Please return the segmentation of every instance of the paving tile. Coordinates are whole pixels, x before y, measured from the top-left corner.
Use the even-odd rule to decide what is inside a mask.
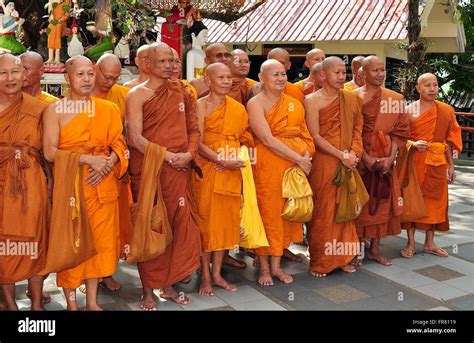
[[[436,264],[434,261],[429,261],[420,259],[412,258],[405,258],[401,257],[397,259],[392,260],[393,264],[409,270],[420,269],[426,267],[432,266]]]
[[[421,275],[413,271],[408,271],[400,273],[383,276],[388,279],[410,288],[425,285],[434,283],[434,280],[432,278]]]
[[[361,267],[366,270],[382,276],[386,277],[390,275],[398,274],[409,271],[409,270],[398,265],[393,264],[390,266],[384,266],[378,263],[374,263],[376,264],[365,264]]]
[[[387,304],[388,308],[396,310],[424,310],[438,306],[442,303],[437,300],[431,298],[427,296],[408,289],[400,288],[397,292],[384,295],[376,298],[377,299]]]
[[[209,297],[205,296],[202,296],[198,294],[193,294],[189,295],[190,299],[191,299],[191,303],[187,305],[178,305],[186,311],[206,310],[214,308],[223,307],[228,305],[222,300],[218,297],[214,296]]]
[[[366,298],[368,299],[364,299],[343,304],[342,307],[346,310],[368,311],[368,310],[372,311],[376,310],[378,311],[385,310],[394,310],[394,309],[387,306],[387,303],[384,302],[379,299],[375,298]]]
[[[450,215],[458,213],[474,211],[474,206],[469,205],[464,203],[455,203],[449,206],[449,211]]]
[[[474,278],[470,276],[464,276],[462,277],[456,278],[445,281],[443,283],[453,286],[459,289],[472,294],[474,293]]]
[[[466,310],[473,311],[474,309],[474,294],[469,294],[469,295],[454,299],[449,301],[449,304],[455,308],[461,310]]]
[[[223,300],[227,304],[234,307],[234,305],[246,302],[260,300],[268,298],[263,294],[257,290],[248,285],[242,285],[238,286],[238,290],[235,292],[230,292],[223,289],[218,288],[214,288],[215,297],[216,296]]]
[[[465,275],[458,272],[440,265],[435,265],[433,266],[413,270],[414,272],[427,277],[433,279],[437,281],[444,281],[464,276]]]
[[[457,247],[457,251],[456,253],[452,253],[456,256],[474,263],[474,243],[467,243],[469,244],[464,244]]]
[[[286,311],[286,309],[274,302],[268,299],[261,299],[263,300],[259,300],[251,302],[237,304],[234,308],[237,310],[250,310],[271,311]]]
[[[368,294],[350,286],[345,284],[334,286],[318,289],[314,291],[324,297],[337,304],[341,304],[345,303],[352,302],[368,298],[371,298]]]
[[[450,263],[444,264],[445,267],[453,270],[463,274],[473,276],[474,274],[474,263],[469,262],[465,261],[458,259],[460,260]]]
[[[463,296],[469,294],[452,286],[440,282],[433,284],[416,287],[413,289],[429,296],[439,300],[448,300]]]

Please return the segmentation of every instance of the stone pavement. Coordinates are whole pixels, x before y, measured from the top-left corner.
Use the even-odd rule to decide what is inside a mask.
[[[337,270],[324,279],[313,278],[308,272],[308,263],[307,258],[302,264],[283,260],[283,269],[294,277],[294,283],[286,285],[276,281],[274,286],[263,288],[256,283],[258,273],[256,268],[252,266],[252,258],[239,254],[249,265],[244,271],[225,267],[226,277],[240,287],[234,294],[217,288],[213,297],[204,297],[197,294],[199,283],[198,275],[194,274],[189,284],[179,284],[179,290],[190,294],[192,303],[184,306],[160,299],[158,305],[159,310],[361,310],[474,310],[474,167],[462,166],[456,168],[458,175],[456,183],[450,187],[450,213],[451,229],[448,233],[436,235],[436,242],[450,253],[449,257],[443,258],[421,252],[424,237],[418,231],[416,235],[416,255],[410,259],[401,258],[399,252],[407,244],[404,231],[400,236],[383,239],[381,245],[382,254],[393,259],[393,265],[388,267],[382,266],[372,261],[364,260],[364,265],[351,275]],[[121,262],[115,276],[122,284],[122,288],[115,293],[102,289],[99,292],[98,302],[107,310],[140,310],[138,305],[141,294],[141,284],[136,267]],[[45,283],[45,291],[52,293],[53,302],[45,306],[49,310],[63,310],[66,305],[62,292],[55,286],[55,276],[51,274]],[[26,282],[18,284],[17,296],[20,308],[27,311],[31,303],[25,296]],[[290,250],[303,256],[306,247],[299,245],[293,245]],[[78,301],[80,306],[85,306],[85,296],[78,292]]]

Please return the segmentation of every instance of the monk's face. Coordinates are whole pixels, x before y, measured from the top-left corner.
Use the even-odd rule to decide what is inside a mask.
[[[364,68],[364,72],[366,83],[371,85],[374,86],[379,87],[383,85],[385,81],[386,74],[384,64],[382,61],[374,60],[375,61],[370,61]]]
[[[179,55],[176,50],[173,49],[172,51],[173,53],[174,63],[172,75],[171,79],[181,79],[182,77],[182,62]]]
[[[149,69],[147,64],[145,63],[147,58],[148,50],[148,49],[144,50],[141,50],[137,55],[135,59],[135,63],[138,67],[141,73],[149,74]]]
[[[232,62],[231,60],[230,66],[231,74],[236,77],[239,77],[243,78],[247,76],[249,74],[250,70],[250,62],[249,58],[247,54],[243,52],[237,52],[233,54]]]
[[[103,63],[97,63],[95,67],[96,69],[96,86],[99,92],[102,93],[108,92],[117,82],[121,75],[121,65],[114,63],[107,63],[104,59]]]
[[[89,96],[92,92],[94,88],[96,79],[96,75],[94,67],[90,61],[80,60],[76,60],[69,70],[65,75],[65,78],[69,85],[72,93],[73,93],[79,96]]]
[[[232,60],[232,55],[227,49],[224,45],[217,45],[217,46],[209,51],[207,51],[206,60],[206,64],[219,63],[217,62],[222,63],[228,66],[230,66],[231,58]]]
[[[319,89],[323,87],[324,78],[323,74],[322,69],[311,75],[311,79],[315,86]]]
[[[212,72],[206,75],[205,80],[211,92],[216,94],[220,96],[227,95],[231,89],[232,83],[232,76],[230,71],[228,67],[223,65],[213,68]]]
[[[343,61],[335,61],[329,65],[327,69],[323,71],[324,78],[325,82],[329,86],[333,88],[343,88],[344,84],[346,81],[346,67]]]
[[[271,64],[262,72],[259,75],[261,81],[268,90],[273,91],[283,91],[286,85],[287,79],[286,71],[282,64]]]
[[[21,59],[24,67],[25,79],[23,85],[23,87],[31,87],[37,84],[40,84],[43,73],[43,68],[42,63],[40,64],[35,60],[31,58],[27,57],[22,57]]]
[[[364,86],[366,83],[365,79],[365,75],[362,68],[360,67],[357,72],[356,75],[355,80],[356,84],[360,87]]]
[[[304,64],[310,71],[316,63],[320,63],[325,59],[325,55],[323,51],[319,50],[318,51],[312,52],[307,58]]]
[[[150,48],[147,61],[151,75],[161,79],[170,79],[172,75],[175,64],[175,60],[173,56],[172,50],[168,47],[164,46],[154,48]]]
[[[422,78],[418,83],[416,87],[421,99],[427,101],[433,101],[437,98],[439,91],[439,87],[438,82],[436,76],[432,75],[427,75]]]
[[[12,56],[5,56],[2,58],[0,58],[0,93],[7,95],[15,95],[19,93],[22,89],[25,76],[24,75],[24,69],[20,59],[16,58]]]

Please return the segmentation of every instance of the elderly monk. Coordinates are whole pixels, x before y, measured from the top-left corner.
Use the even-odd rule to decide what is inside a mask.
[[[344,85],[344,89],[347,90],[354,90],[360,87],[364,86],[364,84],[363,79],[357,77],[360,68],[362,67],[362,63],[365,57],[363,56],[357,56],[352,59],[351,63],[351,67],[352,75],[353,77],[351,81],[345,83]]]
[[[246,77],[250,71],[250,60],[248,54],[244,51],[240,49],[236,49],[231,52],[232,56],[232,60],[229,66],[232,76],[232,86],[228,96],[232,98],[240,103],[245,106],[246,106],[250,93],[251,88],[257,82],[253,80]]]
[[[139,73],[139,77],[133,80],[128,81],[123,84],[124,87],[132,88],[148,80],[149,76],[149,71],[148,67],[145,62],[148,52],[149,45],[147,44],[138,48],[134,62],[138,69]]]
[[[171,48],[172,52],[173,52],[174,62],[174,66],[172,74],[171,79],[176,80],[180,80],[183,84],[187,85],[194,95],[196,100],[198,99],[198,95],[197,92],[194,87],[192,87],[190,83],[186,80],[182,78],[182,61],[179,54],[178,53],[174,48]]]
[[[362,154],[362,103],[356,94],[341,89],[346,78],[346,71],[344,62],[339,57],[329,57],[322,62],[323,88],[316,92],[307,96],[305,100],[306,120],[317,149],[313,162],[310,180],[314,196],[314,205],[313,218],[309,226],[310,273],[315,276],[324,277],[330,272],[338,268],[350,273],[355,272],[355,268],[348,263],[359,253],[359,240],[354,222],[336,223],[335,218],[338,188],[333,184],[332,180],[339,166],[355,171],[358,162]],[[341,254],[327,248],[328,242],[332,246],[343,245],[351,248]]]
[[[366,81],[366,85],[355,90],[362,100],[364,122],[362,134],[363,144],[363,150],[362,159],[358,166],[361,176],[366,180],[370,180],[370,173],[374,172],[371,177],[384,178],[384,183],[380,182],[379,185],[385,185],[387,196],[378,196],[378,189],[370,189],[372,182],[366,181],[366,188],[371,197],[356,220],[357,231],[360,238],[371,238],[370,248],[366,255],[368,259],[374,260],[383,265],[391,265],[391,261],[380,254],[379,249],[380,239],[392,235],[398,235],[401,231],[400,216],[403,212],[403,205],[401,201],[401,190],[397,175],[394,171],[394,162],[398,151],[404,149],[410,133],[409,121],[404,111],[404,104],[402,95],[382,87],[384,83],[386,74],[383,61],[374,55],[365,58],[362,65]],[[357,259],[356,264],[361,265],[361,261]]]
[[[44,129],[44,151],[46,159],[56,164],[55,169],[65,162],[59,155],[67,154],[70,156],[79,155],[79,165],[87,165],[83,172],[83,179],[79,181],[83,191],[86,210],[92,236],[93,244],[97,254],[75,267],[57,273],[57,286],[63,288],[67,302],[67,310],[78,310],[74,290],[85,281],[86,289],[86,310],[102,310],[97,301],[97,295],[99,279],[113,274],[116,269],[118,257],[117,243],[119,236],[119,206],[118,202],[119,190],[119,178],[127,171],[128,163],[126,156],[126,144],[122,134],[123,128],[118,107],[113,103],[91,96],[95,83],[95,73],[93,63],[85,56],[76,56],[67,60],[65,78],[70,87],[70,94],[59,102],[51,105],[46,109],[43,121]],[[65,214],[59,213],[58,217],[52,216],[52,227],[56,221],[63,222]],[[55,179],[55,187],[64,187],[66,180]],[[61,255],[53,251],[47,257],[61,259]],[[53,214],[55,206],[62,206],[53,198]],[[70,170],[73,175],[75,170]]]
[[[308,77],[293,84],[299,87],[301,91],[305,96],[314,92],[317,90],[312,77],[313,71],[313,66],[318,63],[321,63],[326,57],[324,51],[320,49],[311,49],[306,55],[306,59],[304,65],[308,68],[309,72]]]
[[[289,53],[285,49],[281,48],[273,48],[267,55],[267,60],[274,59],[278,61],[283,65],[286,72],[290,70],[291,66],[291,62]],[[283,93],[296,99],[302,104],[304,100],[304,95],[299,87],[287,81],[284,88]],[[261,92],[263,89],[261,82],[257,82],[254,86],[251,91],[251,97]]]
[[[284,250],[288,248],[292,241],[301,242],[303,239],[302,224],[285,220],[281,216],[286,200],[282,196],[282,184],[283,176],[286,170],[295,166],[300,167],[307,175],[311,170],[311,157],[314,152],[314,144],[305,122],[304,108],[298,100],[283,93],[287,80],[286,71],[283,65],[277,60],[267,60],[262,65],[259,77],[263,87],[263,91],[250,100],[247,105],[250,126],[256,138],[255,150],[259,153],[254,169],[254,177],[258,204],[270,247],[255,249],[260,268],[260,272],[258,280],[259,284],[266,286],[273,285],[272,275],[284,283],[289,283],[293,281],[292,277],[284,273],[280,267],[280,260]],[[269,266],[269,255],[271,259]]]
[[[54,96],[46,92],[41,91],[41,79],[43,75],[44,71],[43,63],[43,59],[41,55],[33,51],[29,51],[24,53],[19,56],[25,69],[25,79],[23,85],[22,91],[30,95],[47,104],[55,102],[59,99]]]
[[[240,215],[242,184],[241,168],[245,167],[245,163],[237,159],[239,147],[242,143],[248,146],[253,146],[253,139],[249,129],[248,116],[244,106],[227,95],[230,91],[232,83],[232,76],[228,67],[221,63],[216,63],[208,66],[206,73],[205,80],[210,90],[209,95],[200,99],[198,103],[198,117],[201,134],[201,142],[199,148],[204,175],[202,179],[194,178],[193,186],[198,212],[198,224],[201,231],[202,246],[203,252],[199,294],[209,296],[214,294],[213,285],[221,287],[229,291],[236,291],[237,287],[224,279],[221,274],[221,268],[225,252],[234,249],[239,246],[240,238]],[[210,271],[211,255],[212,257],[212,276]]]
[[[150,46],[147,62],[150,69],[150,76],[149,80],[131,90],[127,99],[128,138],[131,149],[130,171],[133,197],[136,202],[140,184],[145,148],[151,142],[166,148],[165,160],[160,175],[160,182],[164,201],[173,234],[173,240],[162,255],[148,261],[138,263],[138,268],[143,287],[143,296],[140,306],[145,310],[156,310],[156,298],[153,293],[154,288],[161,289],[161,297],[172,300],[180,304],[187,304],[191,301],[183,294],[179,294],[172,286],[187,277],[199,267],[201,250],[200,233],[194,214],[194,202],[191,190],[191,177],[192,169],[197,168],[194,160],[198,152],[200,136],[196,111],[196,102],[190,88],[177,80],[170,80],[174,65],[174,58],[170,47],[164,43],[155,43]]]
[[[427,216],[412,222],[402,224],[403,228],[407,229],[408,239],[407,246],[401,252],[402,257],[412,257],[415,252],[415,229],[425,231],[425,242],[423,248],[423,252],[447,258],[448,254],[444,249],[437,246],[434,241],[434,231],[449,231],[448,208],[448,183],[453,184],[456,178],[454,167],[453,156],[457,156],[461,153],[462,147],[461,130],[456,120],[454,112],[451,106],[435,100],[438,95],[439,89],[437,77],[429,72],[419,77],[416,88],[421,98],[408,106],[407,111],[410,121],[410,142],[416,151],[413,157],[414,167],[422,193]]]
[[[219,62],[229,66],[231,61],[232,56],[225,45],[221,43],[215,43],[208,46],[205,50],[205,63],[208,65]],[[199,98],[200,98],[209,94],[209,89],[204,80],[204,77],[200,77],[200,78],[192,80],[191,83],[197,92]]]
[[[31,96],[21,92],[25,76],[23,66],[19,58],[9,54],[2,54],[0,58],[0,242],[3,247],[11,247],[0,255],[0,284],[3,290],[8,310],[19,310],[15,301],[15,283],[28,279],[29,294],[32,300],[31,310],[44,310],[42,303],[43,276],[39,274],[44,267],[46,259],[47,234],[49,218],[49,200],[45,174],[42,168],[44,161],[40,153],[42,146],[42,129],[41,120],[46,104]],[[26,246],[26,250],[22,250]]]
[[[323,66],[322,62],[313,65],[311,69],[310,80],[311,81],[313,85],[312,90],[313,88],[313,93],[319,90],[323,87],[323,80],[324,82],[323,73]],[[308,95],[310,94],[312,93],[308,93]]]

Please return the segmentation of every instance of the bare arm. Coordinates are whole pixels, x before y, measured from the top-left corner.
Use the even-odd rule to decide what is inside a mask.
[[[55,106],[52,104],[46,108],[42,118],[43,122],[43,151],[45,159],[50,162],[54,162],[54,158],[57,150],[58,150],[60,130],[59,115],[56,113]]]
[[[203,98],[198,101],[197,111],[198,117],[198,123],[200,134],[199,150],[199,154],[211,162],[218,163],[218,154],[211,149],[203,143],[204,129],[204,124],[206,113],[206,108],[205,103],[206,99]]]
[[[132,89],[128,94],[126,100],[126,115],[128,139],[128,143],[130,146],[135,148],[143,154],[145,154],[146,147],[150,143],[143,135],[143,101],[145,100],[139,89]]]

